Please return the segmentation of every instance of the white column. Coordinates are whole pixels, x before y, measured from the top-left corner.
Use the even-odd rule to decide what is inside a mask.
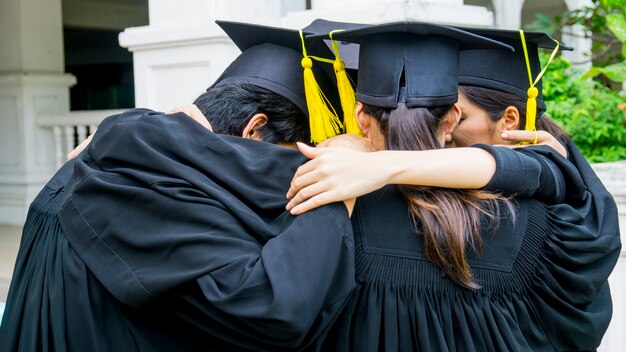
[[[338,21],[366,23],[377,23],[408,20],[424,21],[460,25],[483,27],[493,27],[493,14],[484,7],[464,5],[462,0],[388,0],[384,1],[370,0],[312,0],[312,10],[288,13],[290,14],[283,18],[282,25],[291,28],[302,28],[314,19],[319,18]]]
[[[583,27],[579,25],[564,27],[563,32],[562,41],[568,45],[573,46],[575,50],[570,52],[564,51],[563,56],[574,63],[575,66],[584,69],[588,69],[592,66],[592,62],[590,60],[590,56],[592,44],[592,40],[590,34],[585,31]],[[594,6],[590,0],[564,0],[569,10],[572,10],[580,8],[584,6]]]
[[[61,0],[38,1],[34,0],[3,0],[0,4],[0,74],[0,222],[18,224],[23,223],[30,202],[53,173],[55,168],[52,131],[38,128],[36,123],[37,115],[43,112],[69,112],[69,87],[75,83],[74,77],[63,73],[64,67],[61,10]]]
[[[239,52],[232,42],[214,22],[217,19],[242,21],[262,23],[270,25],[278,25],[282,11],[282,0],[261,0],[257,1],[237,0],[183,0],[179,1],[161,0],[149,0],[150,25],[143,27],[127,28],[119,37],[120,45],[133,52],[134,62],[136,106],[162,110],[168,110],[176,106],[190,103],[209,87]]]
[[[517,29],[521,28],[521,24],[522,10],[524,4],[524,0],[492,0],[493,7],[494,11],[495,23],[495,27],[499,28],[508,29]]]

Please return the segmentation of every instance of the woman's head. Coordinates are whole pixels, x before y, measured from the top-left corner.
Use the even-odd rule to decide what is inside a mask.
[[[529,89],[531,86],[537,89],[538,94],[535,100],[537,108],[535,125],[538,130],[545,130],[557,138],[563,137],[564,133],[550,120],[541,114],[547,109],[542,97],[541,76],[536,75],[542,71],[539,54],[540,49],[565,50],[573,49],[560,44],[546,33],[534,32],[523,33],[517,30],[487,29],[468,29],[468,31],[500,41],[513,47],[515,51],[496,49],[463,51],[459,53],[459,103],[463,112],[462,120],[448,142],[449,146],[462,147],[477,143],[496,144],[508,144],[509,142],[500,138],[502,131],[506,129],[524,129],[526,124],[526,109]]]
[[[396,109],[378,107],[366,104],[358,103],[357,110],[357,121],[365,136],[370,139],[374,148],[379,150],[383,149],[394,150],[425,150],[442,148],[445,142],[445,135],[451,132],[456,125],[460,116],[460,109],[456,104],[452,104],[443,106],[407,108],[406,104],[399,104]]]
[[[465,147],[476,143],[491,144],[509,144],[510,142],[501,138],[501,134],[504,130],[523,129],[526,122],[526,99],[521,96],[493,89],[475,86],[459,86],[459,104],[462,114],[459,124],[451,134],[451,139],[447,140],[447,146],[454,147]],[[542,110],[538,110],[536,126],[538,130],[545,130],[558,139],[565,140],[566,133],[544,114]]]
[[[510,129],[517,129],[525,121],[525,108],[526,102],[514,95],[496,90],[472,86],[459,86],[459,105],[462,112],[462,116],[457,127],[452,133],[452,139],[448,141],[449,146],[456,147],[465,147],[476,143],[493,144],[504,144],[509,143],[500,137],[503,130]]]
[[[414,230],[424,237],[425,254],[433,263],[441,267],[455,283],[468,288],[479,288],[474,281],[467,259],[467,250],[473,250],[478,253],[481,247],[480,229],[481,217],[488,216],[496,222],[502,202],[510,206],[502,197],[487,192],[470,190],[458,190],[409,186],[402,186],[398,187],[407,200]],[[460,112],[456,104],[441,106],[407,108],[406,104],[400,104],[394,109],[378,107],[359,103],[357,110],[357,120],[364,133],[378,149],[401,150],[426,150],[442,148],[445,140],[445,135],[451,131],[457,123]]]

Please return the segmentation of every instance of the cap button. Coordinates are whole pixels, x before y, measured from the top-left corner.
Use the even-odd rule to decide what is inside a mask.
[[[306,69],[311,69],[313,65],[312,60],[310,58],[306,57],[302,59],[301,62],[302,67]]]
[[[340,72],[344,70],[345,70],[345,65],[343,61],[341,60],[335,60],[333,63],[333,65],[335,72]]]

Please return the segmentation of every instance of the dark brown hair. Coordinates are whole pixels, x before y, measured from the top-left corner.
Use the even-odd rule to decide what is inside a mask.
[[[459,86],[460,92],[473,104],[484,110],[493,122],[495,122],[501,119],[507,107],[512,106],[518,109],[520,116],[519,125],[518,129],[523,129],[526,122],[526,110],[527,100],[519,96],[501,91],[492,89],[475,86]],[[546,131],[565,144],[569,143],[569,137],[565,131],[553,120],[546,115],[544,111],[538,108],[536,126],[537,130],[542,130]]]
[[[401,185],[399,189],[407,200],[412,220],[412,225],[415,232],[424,236],[425,253],[428,259],[443,269],[456,284],[467,288],[476,289],[480,287],[474,280],[467,258],[468,248],[480,254],[482,244],[480,233],[481,218],[488,217],[496,227],[503,206],[507,206],[512,213],[513,209],[509,200],[497,194],[479,190],[462,190]],[[388,150],[423,150],[438,149],[442,147],[436,138],[452,105],[430,108],[408,108],[402,103],[397,108],[392,110],[365,105],[363,111],[378,120]]]

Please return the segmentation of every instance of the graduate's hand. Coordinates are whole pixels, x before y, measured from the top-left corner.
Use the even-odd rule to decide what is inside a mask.
[[[90,144],[93,137],[93,133],[92,133],[74,149],[69,153],[68,152],[67,159],[71,160],[75,158]]]
[[[326,140],[316,145],[318,148],[337,147],[347,148],[349,149],[366,152],[375,151],[375,150],[369,140],[363,137],[352,134],[343,134]]]
[[[380,163],[376,158],[376,153],[368,153],[342,148],[314,148],[298,142],[298,147],[301,152],[312,160],[299,167],[292,181],[287,197],[290,201],[286,207],[292,214],[296,215],[327,204],[343,200],[351,215],[356,197],[366,194],[381,188],[387,184],[387,177],[382,170]]]
[[[507,146],[515,148],[531,146],[536,137],[537,139],[537,145],[546,145],[552,148],[564,157],[567,158],[567,150],[556,138],[546,131],[540,130],[535,132],[522,130],[506,130],[502,132],[501,137],[506,140],[516,142],[525,142],[530,144]]]
[[[209,122],[203,114],[197,107],[197,106],[193,104],[177,107],[167,112],[167,114],[171,114],[181,112],[183,112],[201,125],[207,129],[212,132],[212,127]]]

